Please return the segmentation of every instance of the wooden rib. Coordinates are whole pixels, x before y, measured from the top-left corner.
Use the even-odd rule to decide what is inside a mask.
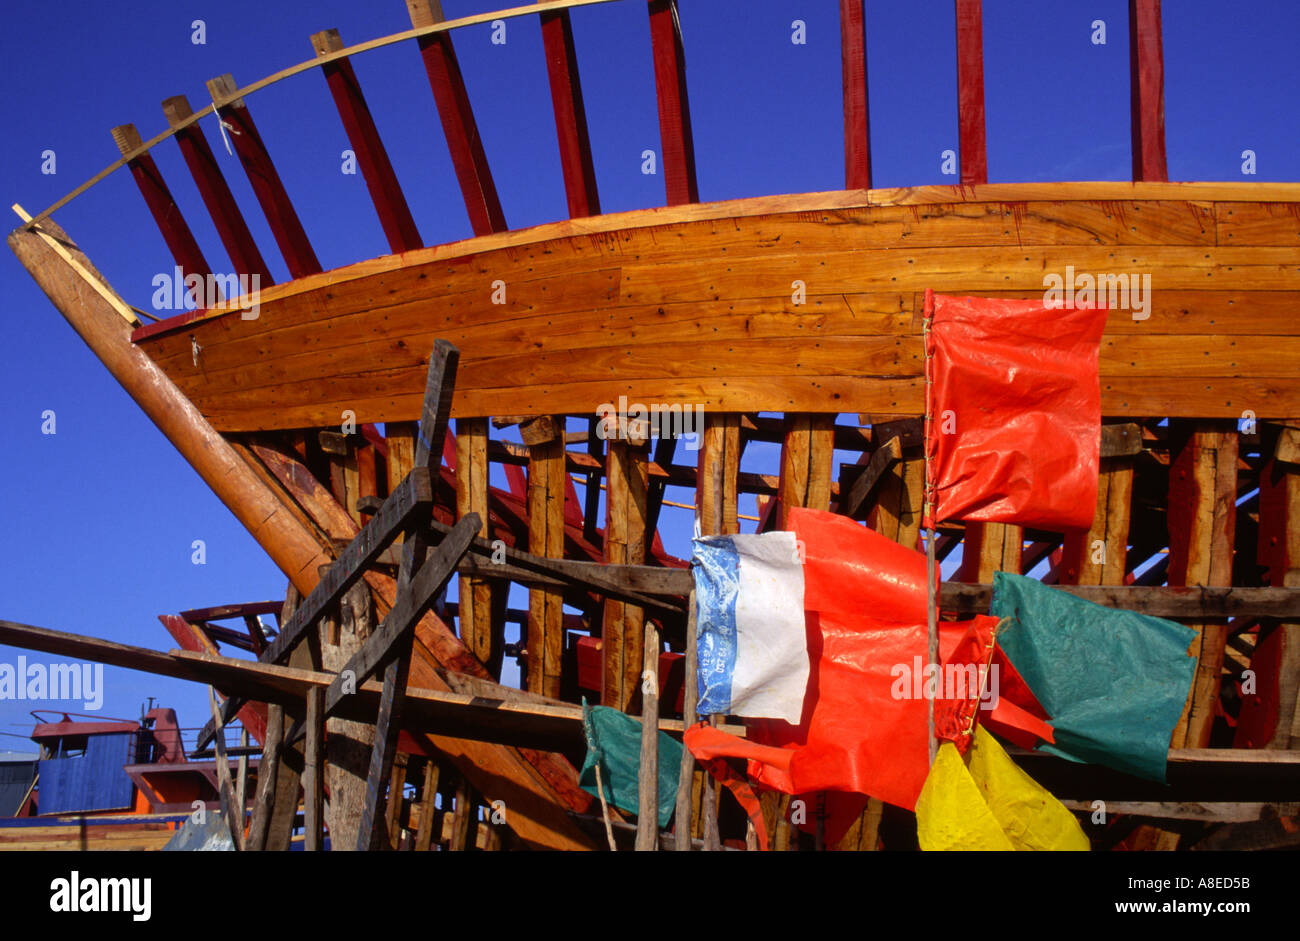
[[[227,101],[218,111],[221,118],[233,127],[228,136],[244,170],[291,275],[295,279],[320,272],[322,268],[262,139],[242,98],[233,96],[236,86],[232,76],[226,74],[208,81],[207,88],[215,101],[224,97]]]
[[[1091,527],[1085,532],[1074,531],[1065,534],[1062,559],[1058,579],[1061,584],[1096,585],[1123,585],[1127,569],[1127,557],[1135,461],[1133,457],[1102,458],[1100,470],[1096,512]]]
[[[962,185],[967,186],[988,183],[986,145],[983,47],[982,0],[956,0],[957,60],[960,165]]]
[[[174,96],[163,101],[162,108],[170,127],[174,129],[181,152],[237,275],[257,275],[262,289],[275,283],[218,164],[200,125],[187,122],[194,114],[185,96]]]
[[[1266,583],[1276,587],[1300,587],[1300,454],[1286,446],[1300,436],[1295,426],[1271,429],[1263,438],[1262,454],[1267,458],[1260,470],[1259,528],[1257,557],[1260,564],[1267,567]],[[1259,703],[1271,722],[1248,722],[1249,714],[1256,706],[1249,698],[1243,702],[1235,745],[1245,747],[1292,748],[1300,744],[1300,731],[1295,724],[1300,712],[1300,620],[1292,619],[1278,623],[1272,636],[1257,642],[1251,665],[1260,681],[1267,683],[1272,678],[1262,669],[1265,659],[1263,645],[1268,643],[1275,663],[1277,694],[1272,703]],[[1245,740],[1244,729],[1258,730],[1263,724],[1263,731],[1256,731],[1256,740]]]
[[[961,567],[957,576],[960,581],[982,583],[991,582],[995,572],[1003,571],[1019,574],[1021,570],[1021,558],[1023,539],[1023,529],[1019,526],[996,523],[967,522]]]
[[[606,498],[606,522],[604,542],[604,559],[606,563],[639,565],[645,562],[648,539],[653,537],[644,529],[648,483],[644,445],[623,440],[609,440],[607,447]],[[602,705],[629,712],[638,698],[644,635],[644,608],[606,597],[604,608],[602,639],[603,672]]]
[[[538,437],[529,448],[527,491],[529,528],[529,551],[535,555],[562,559],[564,552],[564,509],[566,476],[564,462],[563,417],[555,416],[544,423],[549,429],[549,434]],[[560,697],[563,650],[563,592],[539,587],[530,589],[527,640],[528,690],[556,699]]]
[[[1232,585],[1238,443],[1235,424],[1206,422],[1191,424],[1171,421],[1171,457],[1169,480],[1170,585]],[[1191,647],[1198,660],[1196,676],[1184,714],[1174,732],[1174,747],[1208,747],[1217,702],[1227,634],[1226,622],[1206,622],[1198,625],[1200,634]]]
[[[196,274],[205,279],[213,273],[151,155],[146,153],[129,161],[128,165],[140,191],[176,263],[186,275]],[[132,123],[113,128],[111,133],[120,152],[125,155],[139,148],[141,144],[140,136]],[[194,299],[199,307],[206,307],[205,294],[201,287]]]
[[[567,10],[541,14],[541,28],[569,214],[571,218],[600,215],[599,200],[571,24]]]
[[[534,6],[521,6],[434,23],[360,43],[328,56],[305,61],[284,69],[242,88],[232,90],[226,98],[244,97],[298,74],[324,65],[339,58],[344,58],[405,41],[496,20],[607,3],[616,0],[547,0]],[[34,220],[39,223],[126,164],[129,158],[145,152],[176,133],[179,128],[172,128],[145,142],[139,150],[113,163],[38,214]],[[185,126],[215,112],[215,106],[208,106],[194,116]],[[216,105],[224,103],[222,98],[216,98]]]
[[[337,58],[322,67],[349,141],[359,164],[389,246],[394,254],[422,247],[423,243],[350,61],[346,58]],[[311,41],[318,58],[345,48],[337,29],[312,34]]]
[[[686,83],[684,54],[676,0],[649,0],[649,13],[661,142],[661,155],[668,206],[699,201],[689,103]]]
[[[458,519],[473,512],[484,521],[479,536],[488,537],[488,502],[489,496],[488,473],[488,422],[486,418],[458,420],[456,428],[456,506]],[[493,589],[490,581],[462,576],[459,582],[460,607],[458,616],[462,641],[493,675],[498,675],[504,650],[502,638],[495,634],[492,615]]]
[[[318,687],[308,692],[306,716],[305,769],[303,777],[304,803],[304,850],[309,852],[322,850],[323,798],[323,745],[324,733],[322,705],[323,701],[323,690]]]
[[[787,431],[782,449],[780,482],[778,498],[781,506],[779,529],[789,529],[788,511],[793,507],[830,508],[834,423],[835,415],[792,414],[787,416]]]
[[[419,46],[474,235],[504,231],[507,227],[450,35],[446,32],[421,36]],[[444,20],[439,0],[406,0],[413,26],[418,28],[431,25]]]
[[[845,189],[871,189],[870,134],[869,109],[863,0],[840,0],[840,16],[845,168]]]
[[[1168,181],[1166,155],[1164,107],[1164,70],[1162,41],[1161,0],[1129,0],[1129,40],[1133,179],[1143,181]]]

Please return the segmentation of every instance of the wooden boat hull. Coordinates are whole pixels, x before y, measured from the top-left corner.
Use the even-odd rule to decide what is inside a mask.
[[[140,328],[133,337],[218,430],[229,432],[332,425],[350,410],[358,423],[417,419],[428,352],[437,336],[456,343],[462,355],[453,413],[458,417],[594,412],[604,401],[694,405],[712,411],[777,411],[918,414],[924,409],[919,307],[925,290],[1041,298],[1049,276],[1133,276],[1134,295],[1110,316],[1101,353],[1103,411],[1106,415],[1220,417],[1293,415],[1300,404],[1300,320],[1300,186],[1292,184],[1205,184],[1082,183],[945,187],[810,194],[641,211],[570,221],[371,260],[265,290],[256,319],[244,319],[235,307],[218,308]]]

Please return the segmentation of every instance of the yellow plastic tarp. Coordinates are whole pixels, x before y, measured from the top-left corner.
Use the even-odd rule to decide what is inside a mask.
[[[990,733],[977,725],[972,745],[965,760],[952,743],[943,742],[916,805],[919,843],[923,850],[1090,850],[1090,844],[1074,816],[1046,790],[1022,771]]]

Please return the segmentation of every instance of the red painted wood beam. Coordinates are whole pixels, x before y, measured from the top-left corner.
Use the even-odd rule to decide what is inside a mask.
[[[296,279],[322,271],[321,266],[248,109],[241,98],[233,100],[219,108],[219,115],[227,125],[227,135],[242,165],[292,277]],[[208,81],[207,86],[214,102],[230,96],[237,88],[232,76],[227,74]]]
[[[351,146],[361,170],[391,250],[397,254],[422,247],[423,243],[385,148],[380,137],[350,61],[345,58],[325,64],[322,68]],[[337,30],[328,30],[313,35],[310,40],[318,57],[340,50],[344,45]]]
[[[983,52],[982,45],[982,0],[956,0],[956,16],[960,167],[962,185],[974,185],[987,183],[987,167]]]
[[[1133,177],[1134,181],[1168,181],[1165,134],[1164,105],[1164,77],[1161,5],[1160,0],[1129,0],[1131,115]]]
[[[840,0],[840,13],[845,162],[845,187],[850,190],[871,188],[869,116],[863,0]]]
[[[474,234],[478,236],[508,230],[450,35],[444,32],[420,37],[419,46]],[[444,20],[438,0],[408,0],[407,4],[413,26],[418,28]]]
[[[269,286],[275,283],[239,208],[200,126],[196,122],[177,132],[175,138],[215,227],[237,275],[258,275],[260,286]],[[175,126],[192,116],[193,112],[185,96],[176,96],[163,101],[162,108],[170,126]]]
[[[570,218],[600,215],[599,201],[570,18],[567,10],[540,15],[541,28]]]
[[[151,155],[145,153],[128,162],[133,177],[177,265],[181,267],[185,275],[196,274],[206,279],[211,272],[199,246],[163,179]],[[143,142],[134,125],[128,124],[112,128],[112,135],[121,153],[125,155],[142,146]]]
[[[649,0],[649,13],[661,139],[662,161],[668,205],[699,202],[695,160],[686,81],[684,55],[676,0]]]

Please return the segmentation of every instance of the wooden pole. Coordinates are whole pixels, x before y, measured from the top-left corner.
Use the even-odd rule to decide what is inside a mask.
[[[239,813],[237,821],[235,810],[228,762],[226,758],[225,745],[224,726],[219,724],[214,742],[215,748],[221,810],[227,821],[236,852],[245,849],[244,838],[243,813]],[[219,716],[215,690],[209,686],[209,698],[211,710],[214,716]]]
[[[653,622],[647,622],[644,629],[644,644],[641,692],[642,696],[642,728],[638,782],[638,815],[636,851],[657,851],[659,839],[658,748],[659,689],[657,667],[661,649],[657,630]]]
[[[258,786],[247,847],[251,851],[263,851],[266,847],[277,786],[277,774],[284,731],[284,711],[282,706],[273,703],[268,706],[267,732],[260,764]]]
[[[322,850],[323,794],[323,702],[324,690],[318,686],[309,691],[307,700],[304,789],[304,849],[309,852]]]
[[[8,245],[54,305],[137,404],[304,595],[316,585],[316,567],[332,561],[315,538],[266,485],[142,349],[131,343],[129,326],[110,303],[35,232],[19,229],[8,235]],[[72,258],[116,298],[104,280],[62,229],[47,219],[41,228],[62,241]]]

